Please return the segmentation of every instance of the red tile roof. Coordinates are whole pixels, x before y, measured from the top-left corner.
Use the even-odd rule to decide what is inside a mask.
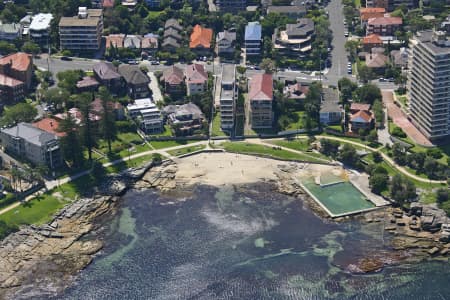
[[[112,0],[103,0],[102,3],[102,7],[105,8],[110,8],[114,7],[114,1]]]
[[[172,85],[178,85],[182,83],[184,78],[184,75],[182,70],[172,65],[171,67],[163,71],[163,79],[165,83],[168,83]]]
[[[122,48],[124,47],[124,43],[125,35],[123,34],[111,34],[105,37],[106,40],[105,45],[107,49],[111,47],[111,45],[112,45],[117,48]]]
[[[250,101],[255,100],[273,100],[273,82],[271,74],[254,74],[250,81],[249,88],[249,97]]]
[[[60,137],[64,136],[66,134],[58,131],[59,123],[61,123],[57,120],[52,118],[45,118],[32,124],[35,127],[45,131],[56,135]]]
[[[365,111],[359,111],[351,115],[350,120],[352,122],[357,120],[355,119],[362,119],[363,121],[368,123],[372,121],[373,120],[373,116]]]
[[[374,53],[376,54],[366,54],[366,56],[365,58],[367,67],[372,68],[380,68],[386,66],[387,62],[388,64],[389,59],[388,57],[384,55],[379,53]]]
[[[213,30],[212,29],[204,28],[201,26],[197,24],[193,29],[193,31],[190,37],[190,42],[189,47],[192,48],[201,47],[206,48],[210,48],[211,46],[211,42],[213,34]]]
[[[21,81],[5,75],[1,74],[0,75],[0,86],[16,87],[25,83]]]
[[[20,53],[16,53],[5,56],[1,58],[0,59],[0,65],[5,65],[11,63],[12,63],[12,69],[19,71],[24,71],[28,70],[28,69],[32,63],[31,55],[30,55],[26,53],[18,52]]]
[[[83,88],[87,87],[98,86],[99,84],[99,83],[95,78],[88,76],[86,76],[81,79],[83,80],[78,81],[76,85],[77,88]]]
[[[381,38],[378,34],[371,34],[369,35],[364,37],[363,40],[363,44],[367,45],[368,44],[383,44],[383,42]]]
[[[384,17],[385,12],[386,14],[385,8],[375,7],[373,8],[361,8],[360,11],[360,18],[362,21],[366,21],[370,19],[370,18],[383,17]]]
[[[377,17],[375,18],[371,18],[368,20],[368,24],[371,25],[385,25],[383,26],[390,25],[402,25],[402,18],[400,17]]]
[[[186,79],[188,83],[204,83],[208,80],[208,76],[205,70],[204,69],[203,65],[199,64],[191,64],[186,67]]]
[[[369,111],[370,109],[370,104],[360,103],[352,103],[350,107],[350,110],[356,110]]]

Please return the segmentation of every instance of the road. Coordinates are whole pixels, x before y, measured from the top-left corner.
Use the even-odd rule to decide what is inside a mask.
[[[325,9],[329,15],[330,28],[333,34],[332,47],[333,48],[331,54],[332,60],[332,64],[331,68],[326,75],[326,80],[329,84],[337,86],[338,80],[343,77],[353,78],[347,74],[347,62],[348,64],[347,54],[345,48],[345,43],[347,39],[344,36],[344,30],[345,32],[343,21],[344,20],[343,13],[343,8],[341,0],[331,0]]]

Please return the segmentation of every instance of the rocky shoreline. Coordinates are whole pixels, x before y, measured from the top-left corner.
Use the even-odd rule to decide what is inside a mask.
[[[102,216],[110,216],[114,214],[119,198],[128,188],[142,189],[155,188],[161,191],[170,193],[182,190],[189,190],[189,184],[182,179],[177,178],[178,165],[170,160],[158,166],[149,165],[142,168],[128,170],[110,178],[100,187],[95,196],[81,199],[67,206],[57,214],[49,224],[38,226],[25,226],[15,233],[0,242],[0,299],[26,299],[34,295],[45,296],[57,295],[69,285],[76,274],[92,262],[93,256],[104,247],[101,241],[95,238],[81,239],[87,234],[96,229],[96,221]],[[407,262],[416,262],[427,259],[448,260],[447,256],[450,252],[450,235],[442,233],[440,229],[443,224],[450,223],[447,217],[436,208],[429,205],[413,205],[408,213],[389,207],[352,217],[332,219],[303,190],[293,175],[296,169],[295,164],[286,163],[278,165],[278,169],[274,174],[276,179],[263,179],[259,180],[273,185],[275,190],[281,193],[303,199],[302,203],[318,216],[330,222],[341,222],[355,217],[365,224],[376,223],[383,224],[387,239],[386,250],[370,253],[362,257],[356,257],[350,261],[339,261],[338,257],[331,263],[351,274],[361,274],[381,271],[385,266]]]
[[[92,262],[93,256],[102,249],[103,243],[97,239],[81,239],[87,234],[96,229],[96,221],[103,216],[111,216],[115,213],[115,209],[120,196],[153,165],[149,164],[145,167],[126,170],[115,176],[108,177],[92,197],[80,199],[68,205],[58,212],[49,223],[39,226],[32,225],[28,226],[22,226],[19,231],[10,235],[0,242],[0,299],[26,299],[34,296],[45,297],[53,296],[64,290],[68,286],[75,275]]]

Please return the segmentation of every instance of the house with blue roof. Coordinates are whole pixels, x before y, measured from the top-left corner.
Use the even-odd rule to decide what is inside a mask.
[[[251,56],[260,55],[261,49],[261,44],[262,28],[259,22],[249,22],[245,29],[245,44],[246,54],[247,56]]]

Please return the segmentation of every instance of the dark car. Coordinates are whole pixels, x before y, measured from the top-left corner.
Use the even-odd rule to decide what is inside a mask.
[[[72,61],[72,58],[67,56],[62,56],[60,59],[64,61]]]

